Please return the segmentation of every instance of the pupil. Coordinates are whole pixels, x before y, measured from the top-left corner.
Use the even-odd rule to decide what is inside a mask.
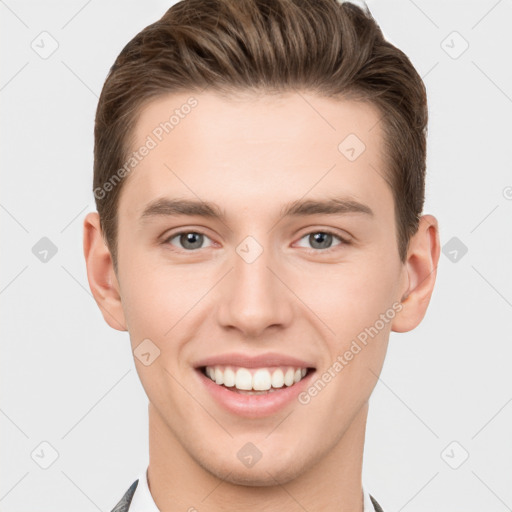
[[[183,235],[181,235],[181,239],[180,241],[185,248],[193,249],[200,248],[202,243],[202,235],[198,233],[196,233],[190,232],[192,233],[187,233]]]
[[[311,235],[310,234],[312,245],[314,248],[316,243],[317,247],[315,248],[328,248],[332,239],[332,235],[331,235],[327,233],[323,233],[319,232]]]

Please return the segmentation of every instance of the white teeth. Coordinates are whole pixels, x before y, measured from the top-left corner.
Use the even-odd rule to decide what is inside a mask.
[[[289,368],[286,372],[284,378],[284,382],[286,386],[290,386],[294,384],[294,375],[295,373],[293,368]]]
[[[252,376],[249,370],[243,368],[239,368],[236,373],[235,388],[242,390],[249,390],[253,389],[252,386]]]
[[[252,388],[258,391],[267,390],[271,388],[271,376],[269,371],[264,369],[257,370],[252,378]]]
[[[264,392],[271,392],[284,386],[290,387],[306,376],[307,372],[306,368],[283,367],[274,369],[264,368],[255,369],[239,368],[235,369],[230,366],[209,366],[205,368],[206,375],[217,384],[238,390],[245,391],[249,394],[260,394]]]
[[[235,372],[230,368],[226,368],[224,372],[224,385],[227,387],[233,387],[235,386],[236,378]]]
[[[273,388],[279,388],[283,387],[284,383],[284,374],[282,370],[278,369],[274,371],[272,375],[272,379],[271,383]]]
[[[222,371],[218,368],[216,368],[214,374],[215,382],[219,385],[223,384],[223,377],[224,375]]]

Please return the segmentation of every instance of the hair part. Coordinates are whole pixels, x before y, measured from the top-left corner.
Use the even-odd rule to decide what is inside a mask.
[[[405,263],[410,238],[416,233],[424,203],[426,163],[426,142],[428,118],[426,91],[423,81],[406,55],[386,40],[369,10],[348,2],[327,0],[182,0],[171,7],[160,20],[146,27],[123,48],[107,76],[97,106],[94,135],[94,169],[93,188],[104,240],[108,247],[117,273],[118,202],[126,176],[105,193],[96,194],[125,164],[133,145],[134,129],[140,112],[148,102],[164,94],[202,91],[207,87],[225,97],[306,91],[322,97],[348,99],[370,103],[378,109],[384,139],[384,177],[393,192],[398,253],[401,263]]]

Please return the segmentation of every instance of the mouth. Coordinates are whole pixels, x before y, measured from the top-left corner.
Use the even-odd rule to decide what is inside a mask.
[[[309,367],[285,366],[276,367],[250,368],[221,365],[215,365],[213,366],[203,366],[198,368],[201,373],[217,385],[222,387],[234,393],[249,395],[265,395],[277,392],[284,389],[293,387],[311,374],[316,369]]]
[[[194,366],[200,387],[216,406],[220,406],[225,411],[237,417],[242,417],[252,419],[270,417],[288,407],[299,404],[298,397],[311,383],[316,369],[303,361],[290,357],[272,356],[267,356],[251,358],[235,356],[213,358],[208,361],[204,361]]]

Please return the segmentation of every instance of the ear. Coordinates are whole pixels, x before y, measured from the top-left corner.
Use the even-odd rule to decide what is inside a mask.
[[[122,306],[119,285],[117,278],[114,271],[112,257],[104,241],[100,225],[99,214],[96,212],[91,212],[86,215],[83,225],[84,229],[83,234],[83,246],[86,263],[88,280],[90,288],[95,300],[101,311],[104,319],[112,328],[122,331],[127,331],[126,323]]]
[[[424,317],[434,288],[440,251],[440,247],[438,223],[435,217],[431,215],[423,215],[420,219],[418,230],[415,235],[411,238],[406,262],[404,268],[407,286],[402,291],[402,303],[403,308],[395,317],[392,323],[392,331],[399,332],[407,332],[417,327]]]

